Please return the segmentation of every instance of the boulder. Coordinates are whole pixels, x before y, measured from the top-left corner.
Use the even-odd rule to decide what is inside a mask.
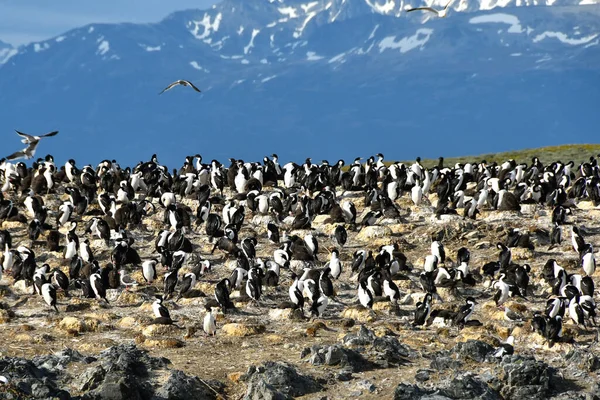
[[[382,226],[375,225],[363,227],[357,235],[355,240],[367,242],[371,239],[378,238],[387,238],[391,237],[393,233],[391,229],[387,226]]]
[[[265,325],[255,324],[233,323],[222,325],[221,330],[225,335],[240,337],[256,335],[263,333],[266,329]]]
[[[523,357],[514,355],[512,356],[505,356],[502,361],[503,377],[501,378],[504,383],[501,393],[504,398],[508,400],[513,400],[526,398],[531,399],[543,399],[547,398],[550,391],[550,385],[553,374],[551,368],[543,362],[539,361],[532,357]]]
[[[464,359],[469,359],[477,362],[481,362],[485,361],[487,355],[495,350],[492,346],[485,342],[478,340],[468,340],[465,342],[461,342],[456,344],[452,351],[457,354]]]
[[[368,322],[372,322],[376,320],[376,315],[373,310],[359,305],[360,306],[351,306],[344,309],[340,315],[343,318],[353,319],[359,322],[363,322],[364,323]]]
[[[282,362],[276,362],[268,361],[264,365],[256,367],[254,366],[250,367],[244,378],[248,386],[244,399],[289,399],[317,392],[323,389],[322,385],[316,380],[309,376],[301,374],[290,364]]]
[[[315,345],[302,351],[301,358],[306,358],[309,354],[310,356],[308,361],[313,365],[339,366],[353,372],[360,372],[372,368],[371,363],[366,360],[361,353],[351,349],[346,348],[338,344],[330,346],[323,346]]]
[[[173,370],[168,373],[166,381],[155,393],[156,397],[172,400],[185,400],[189,399],[192,394],[194,398],[203,399],[210,399],[215,398],[215,394],[223,390],[223,385],[217,381],[201,381],[198,377],[190,376],[179,370]]]
[[[80,334],[86,332],[94,332],[98,331],[99,327],[99,322],[97,319],[87,318],[81,319],[74,317],[64,317],[59,324],[59,328],[69,334],[74,335]]]
[[[181,330],[173,325],[152,324],[147,326],[142,329],[142,334],[147,337],[158,337],[172,335],[181,335]]]

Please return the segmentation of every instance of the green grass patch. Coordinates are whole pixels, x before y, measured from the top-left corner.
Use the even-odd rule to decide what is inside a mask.
[[[553,146],[496,153],[491,153],[472,156],[450,157],[444,157],[444,166],[453,167],[456,163],[477,162],[485,160],[489,163],[496,162],[499,164],[509,159],[513,159],[518,163],[527,163],[529,166],[533,157],[537,156],[544,165],[559,160],[564,163],[573,161],[577,167],[581,162],[588,161],[591,156],[597,156],[600,152],[600,144],[569,144],[565,145]],[[438,159],[422,159],[421,164],[426,167],[430,168],[438,164]],[[415,161],[414,160],[406,160],[401,162],[411,164]]]

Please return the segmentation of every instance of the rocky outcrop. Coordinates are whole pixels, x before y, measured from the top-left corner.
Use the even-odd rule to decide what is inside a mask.
[[[50,355],[36,357],[31,360],[4,357],[0,359],[0,375],[6,378],[7,384],[0,386],[0,398],[17,400],[22,398],[63,399],[79,398],[84,400],[128,399],[179,400],[189,399],[192,392],[196,398],[215,399],[223,389],[223,384],[216,381],[204,381],[197,377],[188,375],[181,371],[169,369],[169,359],[150,357],[146,351],[138,349],[135,345],[118,345],[101,352],[97,358],[84,356],[76,351],[69,349]],[[74,375],[67,370],[71,363],[79,363],[83,365],[83,371]]]
[[[251,367],[242,379],[247,383],[247,390],[243,400],[276,399],[292,399],[299,396],[302,396],[322,390],[322,384],[312,377],[299,373],[293,365],[282,362],[268,362],[263,365]]]

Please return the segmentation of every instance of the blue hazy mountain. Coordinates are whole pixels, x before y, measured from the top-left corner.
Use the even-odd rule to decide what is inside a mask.
[[[431,13],[401,11],[407,4],[398,0],[225,0],[208,10],[177,11],[156,24],[94,24],[75,29],[49,40],[7,50],[14,54],[0,68],[0,128],[4,139],[2,149],[6,154],[23,147],[13,129],[35,134],[58,129],[60,134],[39,144],[37,157],[51,152],[60,163],[70,156],[84,164],[115,157],[122,165],[132,165],[157,153],[160,161],[172,167],[180,166],[184,156],[200,153],[207,161],[214,158],[226,163],[229,157],[258,160],[275,152],[284,160],[353,158],[383,152],[387,159],[473,154],[564,143],[597,142],[600,111],[600,6],[565,0],[532,3],[525,1],[456,0],[447,18],[437,18]],[[203,92],[180,86],[158,95],[165,86],[177,79],[191,79]],[[433,3],[442,9],[441,0]]]

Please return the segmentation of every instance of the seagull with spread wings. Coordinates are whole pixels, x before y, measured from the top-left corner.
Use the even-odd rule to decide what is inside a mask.
[[[36,136],[27,134],[16,130],[17,134],[23,138],[20,142],[27,144],[28,146],[22,150],[7,156],[7,160],[13,160],[22,158],[29,159],[33,158],[35,154],[38,145],[41,138],[54,136],[59,133],[56,131],[51,132],[44,135]]]
[[[173,82],[159,93],[160,94],[164,93],[164,92],[169,90],[178,85],[188,86],[192,87],[195,91],[200,92],[201,92],[201,90],[197,88],[194,84],[189,81],[185,80],[178,80],[174,82]]]
[[[436,14],[439,18],[443,18],[446,17],[449,6],[452,4],[453,0],[452,0],[447,3],[447,5],[441,10],[437,10],[431,7],[419,7],[413,8],[409,5],[405,5],[405,11],[407,12],[418,11],[416,10],[428,11]]]

